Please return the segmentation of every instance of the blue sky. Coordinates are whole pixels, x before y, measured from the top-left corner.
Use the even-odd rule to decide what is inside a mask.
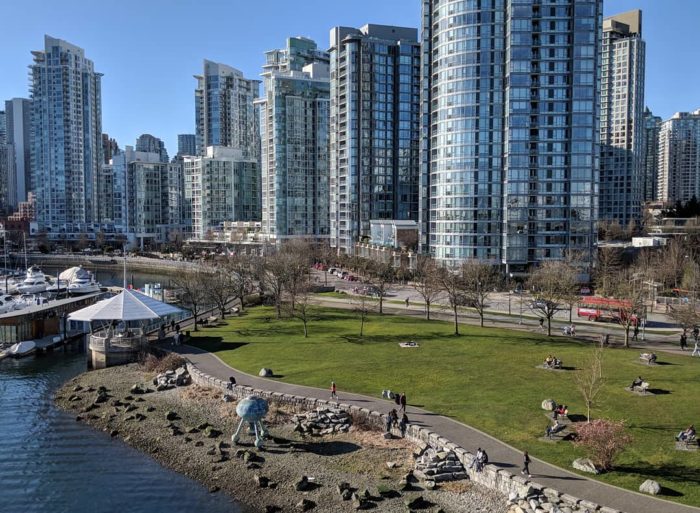
[[[338,25],[358,27],[366,23],[389,24],[418,27],[420,20],[420,0],[256,0],[4,0],[0,33],[0,99],[28,95],[27,67],[32,61],[30,51],[43,49],[43,35],[48,34],[81,46],[103,74],[103,130],[116,138],[121,146],[134,143],[140,133],[150,133],[164,140],[171,155],[176,152],[176,134],[194,132],[193,74],[200,73],[204,57],[239,68],[249,77],[258,77],[266,50],[283,47],[287,36],[296,35],[311,37],[323,48],[327,48],[329,28]],[[646,102],[654,112],[665,118],[676,112],[700,109],[700,67],[698,63],[700,4],[697,0],[605,0],[606,16],[639,7],[644,11],[643,30],[647,45]]]

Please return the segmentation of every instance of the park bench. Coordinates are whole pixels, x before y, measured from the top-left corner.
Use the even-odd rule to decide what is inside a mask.
[[[645,363],[648,365],[656,364],[657,356],[653,353],[641,353],[639,357],[641,361]]]

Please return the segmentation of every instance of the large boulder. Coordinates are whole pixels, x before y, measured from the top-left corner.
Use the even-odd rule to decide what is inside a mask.
[[[556,402],[554,400],[550,399],[546,399],[542,401],[541,406],[542,409],[548,411],[553,411],[557,406]]]
[[[573,461],[572,467],[576,469],[585,472],[593,474],[600,474],[600,471],[589,458],[579,458]]]
[[[661,487],[657,481],[651,480],[646,480],[640,485],[639,490],[641,492],[653,495],[657,495],[661,492]]]
[[[262,377],[271,377],[273,376],[273,372],[271,369],[267,368],[262,368],[259,372],[259,376]]]

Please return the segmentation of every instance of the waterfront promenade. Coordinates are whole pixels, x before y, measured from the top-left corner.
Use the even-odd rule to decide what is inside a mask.
[[[700,509],[671,502],[605,484],[535,459],[531,467],[532,481],[568,494],[628,513],[700,513]],[[488,453],[491,464],[517,474],[522,462],[522,452],[474,428],[440,415],[408,404],[407,413],[411,421],[439,434],[473,453],[477,447],[483,447]],[[230,367],[213,354],[191,346],[184,345],[173,348],[205,373],[225,381],[233,375],[238,384],[271,391],[329,400],[329,391],[305,386],[290,384],[250,375]],[[386,413],[395,406],[392,402],[377,398],[344,392],[341,387],[338,391],[340,402]]]

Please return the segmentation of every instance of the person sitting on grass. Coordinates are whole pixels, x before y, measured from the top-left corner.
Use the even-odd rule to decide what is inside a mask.
[[[544,362],[546,366],[550,367],[553,365],[554,361],[554,359],[551,354],[547,356]]]
[[[680,432],[676,438],[676,440],[681,441],[689,441],[694,439],[696,435],[696,431],[694,427],[694,425],[690,425],[686,430]]]
[[[553,362],[552,366],[555,367],[561,367],[562,363],[562,361],[555,356],[553,356]]]
[[[639,378],[634,379],[630,388],[634,391],[635,387],[641,387],[643,383],[644,382],[642,377],[640,376],[637,377]]]
[[[558,415],[567,415],[568,413],[568,407],[565,405],[559,405],[555,410],[555,411],[557,414]]]

